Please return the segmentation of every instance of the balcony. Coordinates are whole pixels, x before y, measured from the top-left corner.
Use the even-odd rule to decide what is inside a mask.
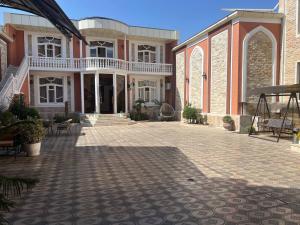
[[[53,71],[61,71],[78,72],[95,71],[99,71],[105,73],[112,73],[116,72],[132,74],[151,75],[163,75],[168,76],[172,75],[173,71],[173,65],[171,64],[152,63],[134,62],[130,62],[118,59],[108,58],[58,58],[38,57],[34,57],[30,56],[28,59],[30,70]]]

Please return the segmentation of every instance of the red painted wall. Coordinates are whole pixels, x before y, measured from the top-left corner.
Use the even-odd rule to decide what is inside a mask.
[[[118,59],[120,59],[125,60],[124,56],[125,52],[124,54],[125,51],[124,40],[119,39],[118,42]],[[126,43],[127,55],[127,62],[129,59],[129,42],[127,39]]]
[[[173,76],[166,77],[166,78],[165,82],[171,84],[171,90],[166,90],[165,93],[165,101],[169,104],[170,104],[174,107],[175,107],[176,89],[176,71],[175,73],[176,68],[175,61],[176,63],[175,55],[172,51],[172,49],[176,46],[178,42],[177,41],[173,41],[168,43],[165,45],[165,63],[169,64],[173,64],[173,72],[174,70]]]
[[[204,71],[207,75],[208,73],[208,60],[209,62],[208,53],[208,39],[204,39],[204,40],[191,47],[187,49],[187,65],[186,69],[187,79],[191,78],[190,77],[189,73],[190,71],[190,61],[191,55],[195,47],[198,46],[202,48],[204,56],[203,55],[204,64],[203,73]],[[204,79],[203,82],[203,112],[207,113],[208,111],[208,87],[209,89],[208,83],[208,79]],[[186,97],[186,102],[188,102],[190,101],[189,96],[188,94]],[[190,87],[188,86],[187,86],[188,88]]]
[[[76,58],[80,58],[80,41],[75,35],[73,38],[73,57]]]
[[[5,25],[5,31],[14,41],[8,45],[8,65],[10,65],[19,66],[21,63],[25,55],[24,42],[24,31],[18,30],[17,30],[10,25],[8,24],[9,25]]]
[[[29,76],[26,76],[26,77],[21,88],[21,91],[19,92],[23,93],[25,98],[24,99],[26,105],[28,105],[31,103],[29,102],[30,94],[29,80]]]
[[[262,26],[272,32],[276,39],[277,43],[277,60],[276,81],[277,85],[280,84],[280,69],[281,47],[281,24],[261,23],[241,22],[233,25],[233,33],[234,37],[233,42],[233,69],[232,77],[233,75],[232,104],[232,114],[237,114],[237,115],[241,113],[241,105],[240,105],[242,94],[242,72],[243,68],[242,64],[243,52],[243,42],[247,34],[257,27]]]

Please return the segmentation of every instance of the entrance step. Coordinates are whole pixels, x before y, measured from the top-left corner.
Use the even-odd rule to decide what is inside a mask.
[[[132,125],[136,123],[137,122],[133,121],[129,118],[126,118],[128,117],[121,114],[102,114],[98,116],[98,120],[96,122],[94,126],[96,127],[101,126],[110,126],[127,125]]]
[[[128,125],[132,125],[136,123],[137,122],[133,121],[125,115],[121,114],[86,114],[81,116],[81,122],[83,125],[90,126],[98,127],[103,126],[109,126]]]

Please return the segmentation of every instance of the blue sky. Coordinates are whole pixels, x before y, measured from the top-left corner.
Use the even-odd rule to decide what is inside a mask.
[[[223,8],[272,8],[277,4],[278,0],[83,0],[56,0],[70,18],[77,19],[90,16],[98,16],[107,17],[120,20],[130,25],[154,27],[179,30],[180,34],[180,41],[183,41],[210,25],[227,15],[229,13],[221,10]],[[0,8],[0,14],[3,15],[3,12],[18,12],[10,9]],[[1,16],[0,23],[3,24],[3,16]]]

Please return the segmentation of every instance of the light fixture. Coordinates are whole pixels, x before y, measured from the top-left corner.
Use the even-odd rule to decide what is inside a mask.
[[[207,80],[205,79],[207,79],[207,75],[204,71],[202,75],[203,79]]]

